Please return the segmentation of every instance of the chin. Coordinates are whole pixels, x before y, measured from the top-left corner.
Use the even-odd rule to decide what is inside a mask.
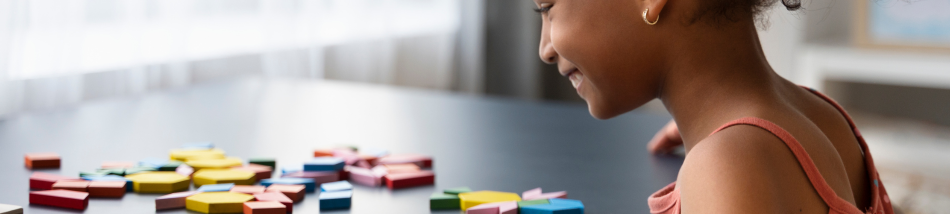
[[[607,108],[603,108],[603,105],[597,105],[599,104],[591,101],[588,101],[588,108],[591,115],[593,117],[600,120],[605,120],[610,119],[624,113],[623,111],[615,111]]]

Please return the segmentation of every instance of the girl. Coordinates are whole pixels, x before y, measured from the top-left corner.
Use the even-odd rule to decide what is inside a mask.
[[[800,2],[789,0],[534,0],[543,18],[540,57],[545,63],[557,63],[560,73],[570,79],[580,96],[585,99],[594,118],[607,119],[634,109],[653,99],[659,98],[674,118],[648,146],[655,153],[663,153],[683,144],[687,153],[677,181],[651,196],[648,200],[652,213],[894,213],[883,185],[880,181],[867,146],[847,114],[834,101],[815,91],[795,85],[776,74],[765,59],[756,31],[756,19],[759,13],[779,1],[790,10],[799,9]]]

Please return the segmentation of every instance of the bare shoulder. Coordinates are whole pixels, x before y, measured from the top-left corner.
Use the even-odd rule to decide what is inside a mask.
[[[802,196],[787,189],[801,187],[801,181],[796,181],[796,173],[802,171],[797,169],[794,157],[781,140],[766,130],[753,126],[739,125],[728,128],[705,139],[690,150],[685,160],[678,179],[682,203],[683,213],[773,213],[800,212],[802,206],[798,206],[791,197]]]

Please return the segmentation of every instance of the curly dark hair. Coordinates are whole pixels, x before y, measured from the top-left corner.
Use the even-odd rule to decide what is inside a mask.
[[[756,22],[765,22],[762,13],[770,9],[777,1],[781,1],[787,10],[791,11],[795,11],[802,8],[801,0],[700,0],[700,9],[694,13],[689,22],[691,24],[703,19],[707,19],[717,23],[725,21],[728,22],[735,22],[751,14]]]

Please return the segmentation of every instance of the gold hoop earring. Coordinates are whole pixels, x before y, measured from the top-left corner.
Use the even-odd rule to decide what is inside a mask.
[[[644,22],[648,24],[649,25],[655,25],[659,20],[659,14],[656,20],[652,22],[648,21],[647,16],[649,9],[650,8],[646,8],[642,15]]]

